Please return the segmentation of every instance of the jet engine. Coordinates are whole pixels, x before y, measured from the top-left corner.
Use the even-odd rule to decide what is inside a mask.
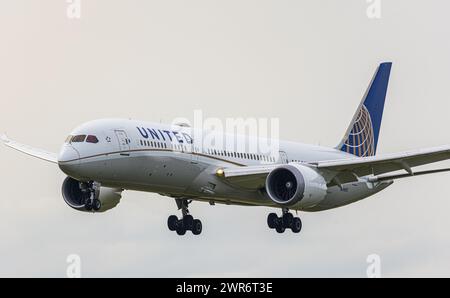
[[[102,187],[96,182],[81,182],[70,177],[67,177],[64,181],[62,187],[62,194],[65,202],[72,208],[81,211],[88,212],[94,210],[97,212],[104,212],[113,208],[120,202],[122,189],[118,189]],[[92,195],[94,196],[93,199],[99,205],[92,205]]]
[[[284,207],[299,208],[311,207],[316,205],[325,198],[327,191],[326,181],[322,175],[312,168],[298,164],[286,164],[273,169],[266,178],[266,191],[271,200],[277,204]]]

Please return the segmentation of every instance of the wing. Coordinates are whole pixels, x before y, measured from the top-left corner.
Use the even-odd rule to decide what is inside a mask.
[[[414,176],[450,171],[450,169],[441,169],[415,172],[411,169],[414,167],[450,159],[450,146],[438,147],[385,155],[360,158],[354,158],[326,161],[311,162],[304,165],[313,167],[322,172],[327,179],[330,185],[358,181],[359,177],[370,176],[370,181],[391,180]],[[254,166],[238,168],[231,168],[223,169],[223,177],[230,183],[241,187],[255,189],[264,187],[266,176],[278,165],[269,165],[265,166]],[[405,170],[407,174],[385,175],[381,175],[399,170]]]
[[[327,161],[312,163],[319,170],[332,172],[336,173],[336,179],[343,183],[354,181],[359,177],[370,175],[374,175],[376,181],[380,174],[384,174],[400,170],[405,170],[408,174],[402,175],[383,176],[386,180],[388,176],[394,179],[410,176],[434,173],[435,171],[415,172],[411,168],[450,159],[450,146],[440,146],[442,147],[429,148],[393,154],[361,158],[354,158],[341,160]],[[443,168],[437,171],[443,171]]]
[[[57,163],[57,154],[40,149],[35,148],[10,140],[6,135],[2,135],[0,138],[3,143],[7,146],[14,149],[29,155],[49,162],[56,163]]]

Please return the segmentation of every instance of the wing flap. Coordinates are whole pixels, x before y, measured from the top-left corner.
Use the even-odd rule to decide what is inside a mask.
[[[2,135],[0,138],[3,143],[7,146],[16,150],[24,153],[31,156],[53,163],[57,163],[57,155],[56,153],[48,152],[48,151],[36,148],[23,144],[17,142],[9,139],[6,135]]]
[[[407,178],[424,175],[439,173],[446,172],[450,172],[450,168],[444,168],[442,169],[436,169],[432,170],[415,172],[416,173],[411,174],[407,173],[408,174],[390,175],[383,175],[375,177],[369,180],[373,180],[374,182],[392,180]]]

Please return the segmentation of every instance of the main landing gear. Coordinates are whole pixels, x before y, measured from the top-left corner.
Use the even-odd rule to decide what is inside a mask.
[[[293,233],[298,233],[301,231],[302,227],[302,223],[299,217],[294,217],[292,213],[291,214],[287,208],[282,208],[283,213],[281,217],[278,217],[276,213],[271,213],[268,215],[267,222],[270,229],[274,229],[279,233],[284,233],[287,228],[291,229]]]
[[[189,201],[186,199],[175,199],[179,210],[182,209],[182,219],[178,219],[178,217],[174,215],[169,216],[167,221],[169,230],[174,231],[179,235],[185,235],[188,230],[192,232],[195,236],[201,234],[202,230],[202,222],[198,219],[194,219],[192,215],[189,214],[188,205],[193,201]]]

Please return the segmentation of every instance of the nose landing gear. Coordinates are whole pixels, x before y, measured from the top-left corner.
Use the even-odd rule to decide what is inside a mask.
[[[101,201],[97,198],[99,194],[99,190],[100,186],[95,182],[90,182],[86,183],[80,183],[80,187],[83,194],[84,193],[86,197],[84,203],[84,208],[88,211],[92,211],[96,212],[100,210],[102,206],[102,205]]]
[[[270,213],[267,218],[267,222],[270,229],[274,229],[279,233],[284,233],[287,228],[291,229],[293,233],[298,233],[301,231],[302,227],[302,223],[299,217],[294,217],[292,213],[291,214],[287,208],[282,208],[283,213],[281,217],[279,217],[274,213]]]
[[[182,210],[182,218],[180,219],[174,215],[169,216],[167,221],[168,227],[170,231],[176,231],[177,234],[181,236],[186,234],[186,231],[191,231],[195,235],[200,235],[202,231],[202,222],[198,219],[194,219],[192,215],[189,214],[188,205],[192,202],[185,199],[176,199],[177,207]]]

